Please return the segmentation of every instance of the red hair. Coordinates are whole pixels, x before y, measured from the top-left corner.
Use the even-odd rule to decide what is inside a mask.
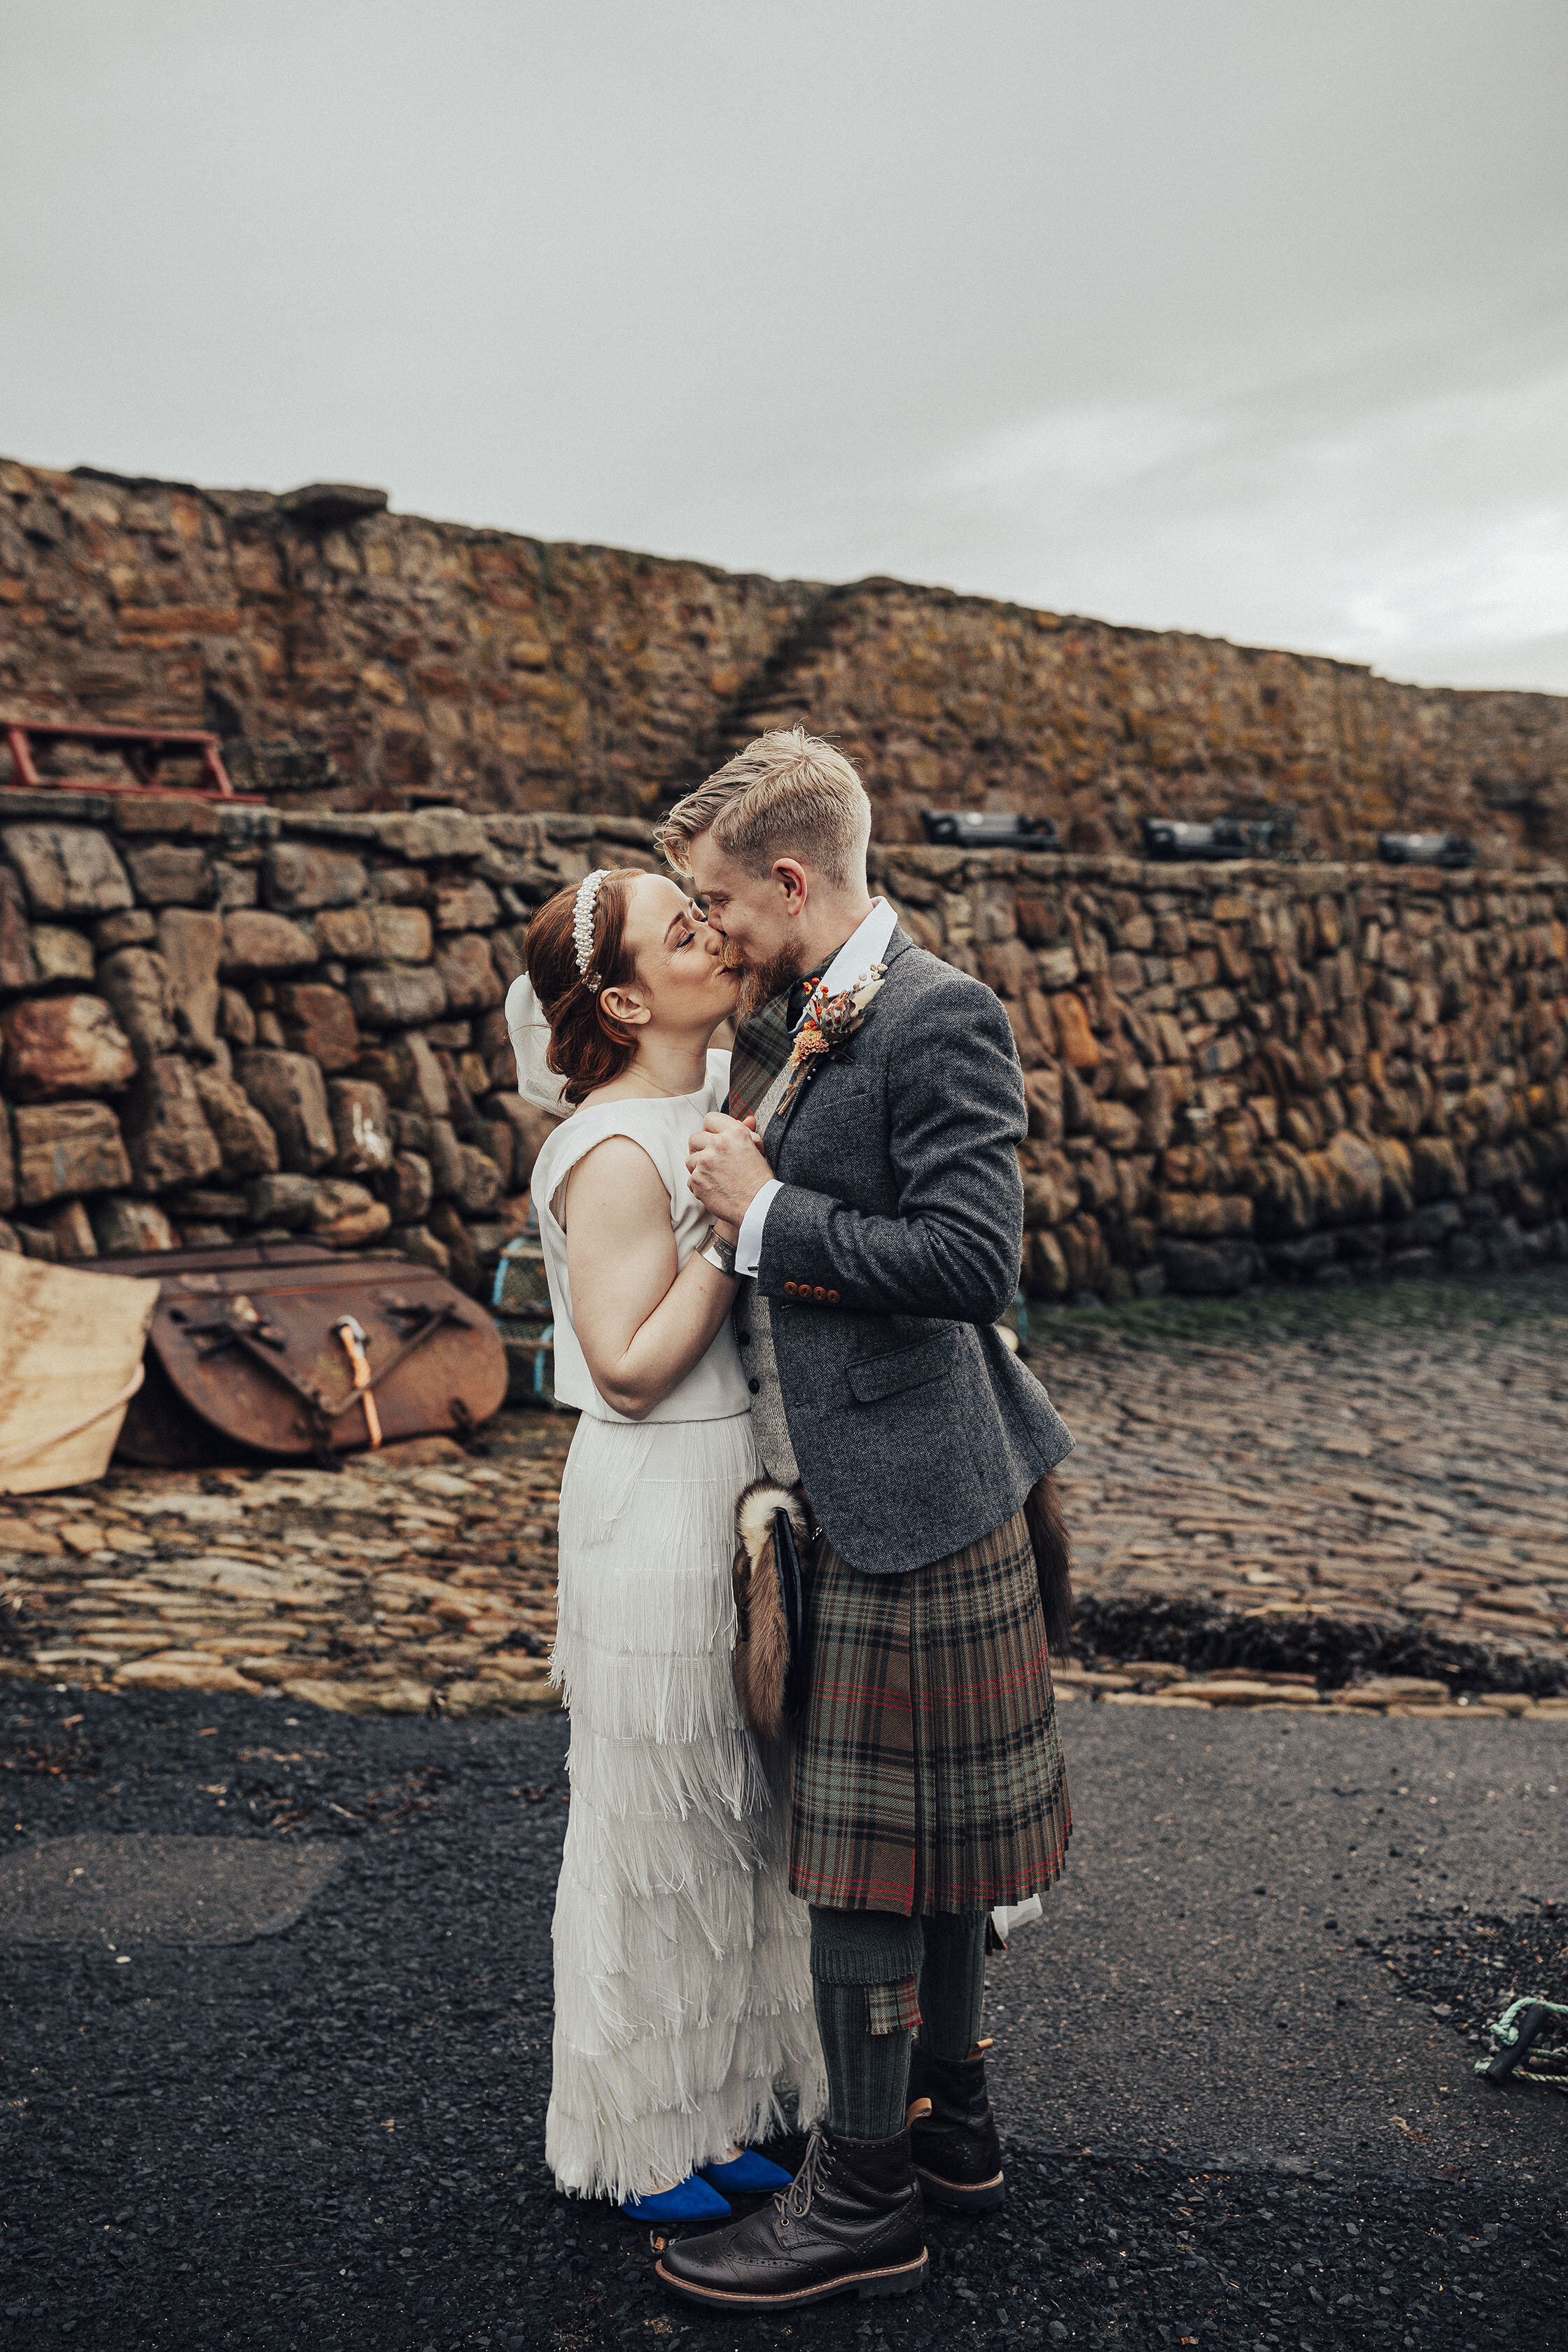
[[[565,1097],[574,1108],[591,1092],[619,1076],[636,1055],[637,1032],[615,1019],[605,1008],[601,990],[636,982],[636,962],[625,941],[630,890],[641,869],[612,870],[599,886],[594,911],[594,950],[586,974],[578,972],[574,916],[580,885],[570,886],[549,899],[531,918],[525,935],[523,961],[551,1028],[548,1064],[565,1082]]]

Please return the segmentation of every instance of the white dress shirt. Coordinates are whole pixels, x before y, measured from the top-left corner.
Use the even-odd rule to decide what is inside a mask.
[[[897,927],[898,913],[885,898],[877,898],[866,918],[832,961],[822,979],[821,992],[825,997],[837,994],[865,976],[872,966],[881,961]],[[754,1277],[759,1270],[763,1226],[773,1201],[783,1186],[778,1179],[771,1179],[758,1192],[747,1209],[737,1236],[735,1271],[742,1276]],[[806,1017],[804,1007],[796,1031]]]

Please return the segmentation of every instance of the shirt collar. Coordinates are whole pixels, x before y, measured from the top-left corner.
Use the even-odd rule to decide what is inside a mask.
[[[823,977],[820,992],[824,997],[834,995],[865,975],[872,966],[881,961],[899,923],[896,910],[884,898],[874,899],[870,911],[834,958]]]

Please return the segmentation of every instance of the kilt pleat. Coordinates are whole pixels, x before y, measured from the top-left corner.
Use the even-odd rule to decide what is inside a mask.
[[[825,1540],[807,1574],[808,1698],[794,1760],[790,1854],[790,1888],[801,1899],[828,1909],[980,1912],[1044,1892],[1060,1873],[1070,1832],[1069,1805],[1033,1550],[1023,1513],[955,1555],[899,1577],[858,1574]]]

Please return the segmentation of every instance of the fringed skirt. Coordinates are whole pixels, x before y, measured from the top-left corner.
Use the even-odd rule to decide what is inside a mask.
[[[759,1471],[747,1415],[718,1421],[632,1424],[580,1420],[562,1484],[558,1626],[552,1672],[571,1709],[571,1802],[553,1922],[555,2018],[546,2157],[561,2189],[619,2199],[672,2182],[774,2128],[791,2095],[805,2122],[819,2114],[826,2096],[810,1990],[808,1912],[786,1890],[787,1759],[759,1748],[740,1717],[731,1675],[734,1614],[730,1570],[736,1496]]]

